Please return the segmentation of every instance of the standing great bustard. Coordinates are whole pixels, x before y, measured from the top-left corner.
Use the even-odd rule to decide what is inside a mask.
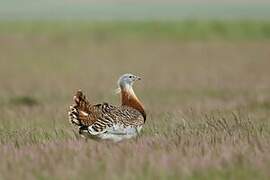
[[[75,105],[70,106],[69,115],[69,119],[72,124],[76,125],[79,129],[79,133],[86,137],[89,137],[95,139],[107,139],[112,140],[116,142],[124,139],[128,139],[137,136],[146,120],[146,114],[144,108],[142,104],[135,94],[133,90],[132,86],[134,82],[141,79],[140,77],[130,74],[124,74],[119,78],[118,83],[119,89],[121,90],[121,94],[122,106],[114,106],[107,103],[98,104],[94,105],[90,104],[81,90],[77,91],[76,95],[74,97]]]

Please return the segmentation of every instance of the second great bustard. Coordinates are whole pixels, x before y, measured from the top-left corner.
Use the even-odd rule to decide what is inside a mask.
[[[119,88],[121,93],[121,101],[122,101],[120,106],[114,106],[107,103],[95,104],[91,104],[84,95],[81,90],[77,91],[73,99],[74,99],[75,105],[70,106],[69,115],[69,119],[71,123],[75,125],[79,129],[79,133],[85,137],[89,137],[95,139],[107,139],[115,141],[115,142],[130,138],[135,137],[140,133],[141,129],[144,124],[146,120],[146,114],[143,106],[141,102],[137,97],[134,92],[132,87],[134,82],[141,79],[141,78],[132,74],[124,74],[119,78],[118,83]]]

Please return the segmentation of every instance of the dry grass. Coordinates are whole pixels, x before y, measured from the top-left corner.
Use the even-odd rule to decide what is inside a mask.
[[[20,33],[3,34],[0,38],[0,80],[1,84],[0,99],[1,122],[0,127],[0,179],[149,179],[256,179],[269,179],[270,157],[269,153],[270,145],[270,70],[270,45],[269,41],[235,42],[211,41],[207,42],[197,41],[184,42],[171,39],[153,39],[116,38],[103,40],[90,38],[78,39],[66,35],[60,36],[48,36],[44,33],[24,36]],[[135,85],[135,90],[147,107],[148,119],[140,138],[116,144],[105,142],[84,141],[74,133],[67,119],[67,108],[71,102],[75,89],[82,88],[93,102],[107,101],[117,104],[119,97],[112,95],[119,75],[126,72],[132,72],[143,77],[143,81]]]

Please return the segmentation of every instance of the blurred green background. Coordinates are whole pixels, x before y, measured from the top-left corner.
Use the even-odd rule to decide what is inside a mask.
[[[211,19],[233,19],[237,18],[246,19],[268,19],[270,15],[269,9],[270,5],[269,1],[264,0],[254,1],[247,0],[225,1],[226,0],[215,1],[211,0],[193,1],[182,0],[176,1],[168,0],[170,1],[134,1],[108,0],[103,2],[92,0],[42,0],[11,0],[7,1],[1,0],[0,13],[1,19],[22,19],[26,20],[37,19],[55,19],[68,20],[72,19],[97,20],[176,20],[188,18]]]

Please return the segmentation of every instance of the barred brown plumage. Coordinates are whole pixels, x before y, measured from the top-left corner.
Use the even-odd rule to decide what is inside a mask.
[[[131,138],[137,136],[146,120],[146,114],[144,108],[142,104],[136,96],[133,90],[132,86],[135,81],[141,79],[135,75],[129,74],[125,74],[118,79],[118,85],[121,90],[122,105],[118,106],[114,106],[109,104],[105,102],[100,104],[93,105],[88,101],[86,97],[81,90],[77,91],[73,99],[75,103],[74,105],[70,106],[69,115],[69,119],[72,124],[79,128],[79,133],[86,137],[91,137],[95,139],[108,139],[118,141],[125,139]]]

